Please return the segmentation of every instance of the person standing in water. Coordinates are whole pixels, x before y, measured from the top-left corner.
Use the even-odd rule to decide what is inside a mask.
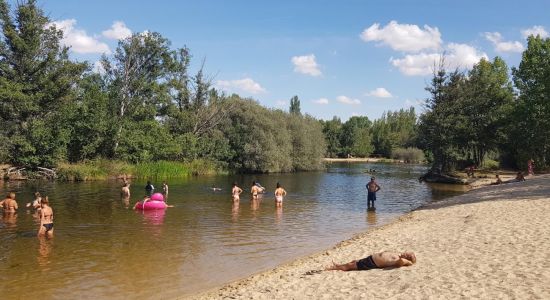
[[[150,181],[147,181],[147,183],[145,187],[146,194],[149,196],[151,196],[154,190],[154,186],[152,185]]]
[[[282,188],[279,182],[277,182],[275,193],[276,205],[278,207],[282,207],[283,201],[283,197],[286,196],[287,192]]]
[[[377,192],[381,189],[379,185],[375,182],[375,177],[371,177],[370,181],[366,186],[368,194],[367,197],[368,202],[367,205],[368,205],[368,209],[373,208],[371,209],[375,209],[375,205],[374,204],[376,200],[376,192]]]
[[[41,202],[42,198],[40,193],[39,192],[35,192],[34,195],[35,199],[33,201],[26,204],[26,208],[31,207],[37,210],[40,210],[41,206]]]
[[[166,182],[167,181],[163,181],[162,186],[163,193],[166,198],[168,195],[169,188]]]
[[[237,186],[237,182],[235,182],[233,183],[232,192],[232,196],[233,202],[237,202],[240,201],[240,195],[243,191],[242,189]]]
[[[14,192],[11,192],[7,194],[6,199],[0,201],[0,207],[3,208],[5,214],[6,213],[15,213],[18,208],[18,205],[15,199],[16,196]]]
[[[258,200],[258,194],[262,192],[262,190],[261,188],[257,186],[255,180],[254,182],[253,180],[251,189],[252,199],[253,201]]]
[[[42,199],[41,203],[40,220],[40,226],[38,232],[38,237],[42,236],[53,237],[54,228],[53,219],[53,210],[49,205],[49,201],[47,196]]]
[[[130,196],[130,188],[129,190],[130,184],[126,181],[125,180],[124,184],[121,189],[121,196],[124,198],[129,198]]]

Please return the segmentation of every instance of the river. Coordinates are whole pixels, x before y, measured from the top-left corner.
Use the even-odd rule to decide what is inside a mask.
[[[129,203],[120,198],[121,182],[111,181],[68,183],[38,181],[30,182],[0,182],[0,192],[4,195],[9,191],[15,191],[20,209],[15,217],[3,215],[0,224],[0,288],[2,299],[159,299],[171,298],[198,292],[274,267],[290,260],[329,248],[335,244],[369,228],[385,224],[423,204],[465,192],[460,189],[442,189],[418,182],[417,178],[426,170],[425,166],[411,165],[357,163],[331,163],[325,172],[315,172],[284,174],[210,176],[193,177],[167,181],[169,185],[168,204],[175,206],[164,211],[137,212],[130,209],[144,194],[145,181],[133,181],[131,187],[132,196]],[[55,235],[53,239],[37,238],[38,221],[35,214],[24,207],[36,190],[48,196],[54,211]],[[367,212],[365,185],[373,174],[380,186],[376,212]],[[252,180],[258,180],[268,191],[258,205],[251,205],[249,191]],[[275,207],[272,192],[278,181],[288,192],[282,210]],[[245,191],[238,206],[233,206],[230,195],[231,185],[235,180]],[[160,188],[162,181],[152,180],[156,187]],[[211,187],[219,187],[222,191],[214,191]]]

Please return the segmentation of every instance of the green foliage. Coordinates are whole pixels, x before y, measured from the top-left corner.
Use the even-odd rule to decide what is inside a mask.
[[[392,158],[398,160],[400,160],[406,163],[418,163],[426,161],[426,159],[423,151],[417,148],[411,147],[407,147],[409,148],[397,148],[392,151]]]
[[[327,147],[326,152],[326,156],[332,158],[340,156],[343,156],[342,146],[340,141],[342,133],[342,123],[340,119],[335,116],[332,120],[326,121],[321,121],[323,128],[323,132],[325,140]]]
[[[497,170],[501,167],[500,166],[499,162],[491,159],[485,159],[482,166],[484,169],[491,170]]]
[[[492,63],[483,59],[466,75],[457,71],[446,73],[443,58],[440,63],[439,68],[432,79],[431,84],[426,89],[432,95],[427,101],[427,111],[420,117],[419,136],[419,144],[433,154],[432,170],[436,172],[448,172],[453,170],[459,161],[469,161],[478,165],[482,164],[488,152],[496,150],[505,138],[506,132],[503,125],[508,121],[508,115],[513,99],[513,92],[506,65],[502,59],[496,57]]]
[[[0,22],[2,26],[0,45],[0,112],[1,125],[0,135],[7,138],[10,163],[32,167],[41,165],[50,167],[66,156],[66,147],[69,141],[69,133],[65,121],[66,106],[74,99],[74,88],[85,68],[85,64],[71,62],[68,57],[68,48],[60,46],[61,32],[55,28],[33,0],[19,3],[13,12],[14,18],[6,1],[0,0]]]
[[[290,100],[290,104],[289,113],[292,114],[301,115],[300,102],[298,96],[293,96]]]
[[[372,128],[372,137],[374,149],[374,153],[387,157],[391,157],[393,150],[399,147],[408,147],[416,144],[417,119],[413,106],[407,110],[403,109],[393,112],[389,111],[384,113],[380,119],[374,121]]]
[[[527,160],[534,158],[537,168],[545,168],[550,166],[550,51],[550,38],[543,39],[539,36],[529,36],[528,45],[522,56],[521,62],[518,68],[513,68],[513,76],[515,85],[520,94],[512,110],[512,116],[510,120],[508,146],[506,150],[514,156],[518,165],[525,169]]]

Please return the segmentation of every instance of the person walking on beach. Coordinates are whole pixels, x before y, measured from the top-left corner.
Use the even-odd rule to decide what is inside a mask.
[[[333,265],[324,269],[327,270],[353,271],[360,270],[367,270],[379,268],[397,268],[405,266],[411,266],[416,263],[416,255],[412,252],[394,253],[396,252],[382,251],[384,252],[377,253],[370,255],[365,258],[358,260],[354,260],[348,263],[342,264],[337,264],[333,262]]]
[[[147,181],[147,183],[145,187],[146,194],[149,196],[151,196],[154,190],[154,186],[152,185],[150,181]]]
[[[53,231],[54,233],[53,225],[54,227],[53,220],[53,210],[49,205],[49,201],[47,196],[42,199],[41,203],[40,220],[40,226],[38,232],[38,237],[42,236],[53,237]]]
[[[528,175],[534,175],[534,161],[533,159],[529,159],[527,163],[528,165]]]
[[[282,207],[283,201],[283,197],[286,196],[287,192],[282,188],[279,182],[277,182],[276,186],[275,195],[276,203],[276,207]]]
[[[367,197],[367,203],[368,209],[375,209],[375,205],[374,204],[376,200],[376,192],[377,192],[381,189],[379,185],[375,182],[375,177],[371,177],[370,181],[366,186],[368,194]]]
[[[232,192],[232,196],[233,202],[237,202],[240,201],[240,194],[244,191],[239,187],[237,186],[237,182],[235,182],[233,183]]]

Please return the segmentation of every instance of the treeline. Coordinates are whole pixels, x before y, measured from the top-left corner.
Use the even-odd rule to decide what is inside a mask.
[[[415,148],[417,144],[417,116],[415,111],[412,107],[408,109],[403,109],[394,112],[390,111],[383,114],[381,118],[371,121],[365,116],[355,116],[343,123],[339,118],[335,117],[331,120],[327,121],[321,121],[327,144],[327,157],[368,157],[373,155],[388,158],[392,157],[403,160],[410,161],[420,161],[424,160],[424,156],[421,150]]]
[[[32,0],[19,3],[12,11],[5,0],[0,0],[0,21],[2,26],[0,50],[0,161],[27,167],[55,167],[59,164],[105,159],[137,163],[162,160],[177,161],[208,160],[230,170],[249,172],[272,172],[320,169],[325,150],[322,128],[318,121],[299,112],[299,98],[293,98],[294,107],[290,113],[261,107],[256,101],[222,93],[214,89],[202,66],[196,74],[190,74],[191,53],[187,48],[172,49],[168,39],[155,32],[137,33],[119,42],[113,56],[103,56],[100,62],[100,72],[93,72],[90,63],[70,60],[69,49],[60,44],[63,35]]]
[[[427,100],[427,111],[421,116],[418,129],[419,145],[431,154],[433,161],[432,170],[436,172],[447,172],[463,167],[467,164],[475,164],[481,167],[487,158],[498,160],[502,166],[525,169],[528,159],[534,159],[538,169],[549,167],[550,148],[550,39],[544,39],[539,36],[530,36],[527,48],[523,53],[519,67],[513,68],[510,76],[508,67],[502,59],[497,57],[492,61],[482,60],[468,72],[446,72],[444,57],[443,57],[427,89],[431,96]]]

